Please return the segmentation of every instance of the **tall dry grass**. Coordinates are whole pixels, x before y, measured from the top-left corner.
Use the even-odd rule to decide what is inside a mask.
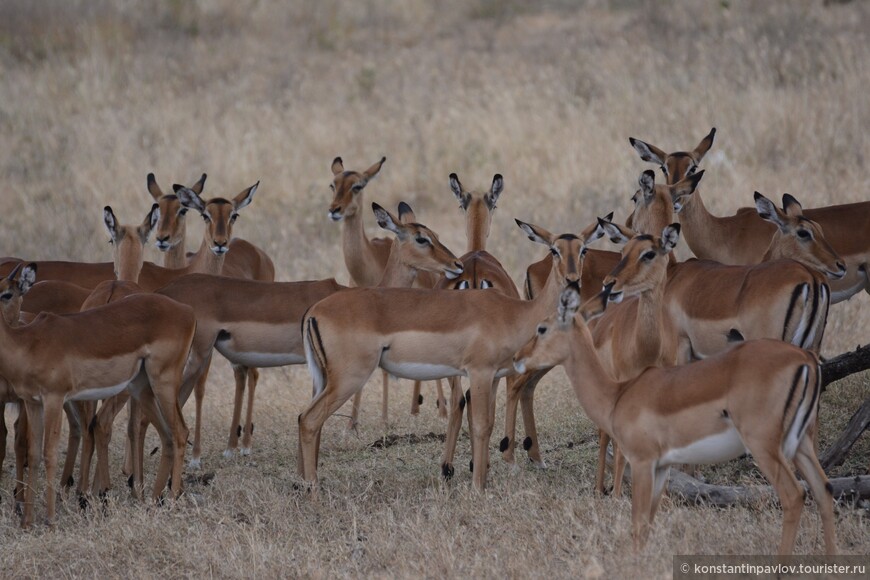
[[[270,252],[281,280],[346,276],[339,251],[339,228],[327,221],[329,163],[340,154],[349,168],[364,167],[385,154],[388,161],[365,195],[385,205],[407,200],[452,249],[464,248],[464,228],[446,179],[455,170],[466,185],[485,187],[497,171],[507,180],[489,243],[516,278],[541,251],[518,234],[513,216],[558,231],[575,231],[611,209],[624,216],[643,165],[626,143],[634,135],[669,150],[691,148],[713,125],[719,129],[702,188],[708,207],[723,215],[749,203],[754,189],[773,197],[790,191],[808,207],[867,199],[870,63],[870,8],[865,1],[825,7],[819,2],[493,1],[216,1],[133,3],[116,0],[8,0],[0,4],[0,254],[39,259],[108,260],[100,212],[109,203],[123,221],[139,221],[150,206],[144,175],[153,170],[164,187],[209,173],[208,194],[232,194],[260,179],[258,195],[237,224],[236,232]],[[342,419],[327,424],[322,467],[326,499],[315,505],[295,491],[295,419],[310,392],[304,368],[263,371],[252,458],[220,460],[232,398],[225,368],[210,374],[205,462],[218,475],[212,487],[189,486],[188,497],[169,508],[142,507],[129,502],[119,479],[107,511],[81,514],[70,501],[55,530],[19,531],[8,508],[0,525],[0,563],[5,575],[194,575],[539,576],[668,575],[673,553],[753,553],[774,551],[781,518],[775,506],[721,511],[666,504],[645,556],[628,554],[628,500],[597,499],[590,494],[595,437],[560,372],[539,388],[543,445],[551,470],[511,473],[494,458],[491,489],[482,497],[470,492],[465,472],[447,487],[437,481],[438,442],[402,443],[378,452],[366,446],[384,433],[377,421],[378,390],[367,391],[360,436],[344,436]],[[867,296],[833,308],[824,351],[834,354],[866,341]],[[868,391],[863,375],[832,388],[823,401],[822,446],[833,438]],[[420,418],[407,417],[407,388],[398,387],[392,399],[392,434],[443,432],[429,402]],[[867,511],[842,507],[837,524],[844,552],[868,554]],[[707,473],[718,481],[761,482],[745,460]],[[822,549],[815,515],[804,520],[798,550]],[[865,441],[838,473],[866,472],[870,452]],[[9,466],[0,485],[8,507]]]

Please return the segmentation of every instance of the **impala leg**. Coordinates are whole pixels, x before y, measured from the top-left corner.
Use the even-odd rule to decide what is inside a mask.
[[[150,422],[143,410],[142,395],[130,399],[130,422],[128,428],[128,436],[131,440],[133,467],[131,492],[134,498],[140,500],[144,499],[144,450],[147,428]],[[150,390],[147,386],[141,391]]]
[[[451,391],[451,400],[449,408],[448,423],[445,440],[445,444],[441,461],[442,476],[446,479],[450,479],[454,473],[453,461],[454,457],[459,433],[461,429],[462,417],[466,403],[462,390],[459,376],[449,377],[448,381]]]
[[[801,513],[804,505],[805,491],[796,478],[790,466],[783,455],[780,446],[776,444],[775,450],[761,449],[757,450],[748,445],[750,451],[755,459],[760,470],[771,483],[778,495],[783,512],[783,529],[779,551],[779,555],[791,555],[793,551]]]
[[[660,466],[656,468],[654,475],[652,501],[651,500],[649,522],[652,524],[656,515],[663,493],[664,489],[669,477],[670,467],[668,466],[662,467]],[[621,452],[619,456],[623,457]],[[616,445],[615,440],[613,445]]]
[[[410,415],[418,415],[422,398],[421,390],[422,390],[422,381],[413,381],[413,389]]]
[[[360,390],[354,394],[352,403],[350,420],[348,420],[347,429],[349,431],[357,431],[359,411],[361,406],[361,400],[362,394]],[[386,372],[385,375],[385,380],[387,380],[386,377]]]
[[[92,485],[92,494],[97,495],[105,494],[111,486],[111,480],[108,463],[109,447],[115,418],[129,399],[129,394],[125,391],[104,401],[96,415],[96,419],[93,423],[93,436],[97,459],[94,479]],[[125,466],[125,475],[131,475],[133,471],[133,448],[129,440],[125,445],[126,451],[125,462],[129,459],[129,466]],[[132,418],[128,418],[128,433],[132,432],[133,428],[130,422]]]
[[[794,460],[809,485],[818,506],[824,533],[826,555],[836,555],[838,551],[836,537],[835,520],[833,506],[832,489],[827,477],[818,460],[812,440],[808,435],[799,444]]]
[[[55,482],[57,466],[57,449],[61,433],[63,408],[63,398],[43,397],[44,419],[44,435],[43,456],[46,473],[46,502],[47,508],[46,521],[50,526],[54,523],[56,512],[56,504],[57,486]],[[32,469],[39,469],[35,464]]]
[[[24,473],[29,451],[29,424],[26,406],[23,401],[18,404],[19,410],[19,414],[14,424],[15,434],[14,446],[15,444],[16,475],[14,489],[14,499],[17,511],[21,509],[21,505],[24,501],[25,482],[24,477]]]
[[[502,459],[509,464],[515,464],[514,450],[515,446],[517,410],[523,385],[522,381],[516,380],[511,376],[506,382],[505,424],[505,434],[500,444],[500,449],[502,453]]]
[[[80,498],[86,493],[90,484],[90,470],[95,448],[94,438],[94,434],[96,410],[96,401],[84,401],[79,404],[81,411],[83,427],[82,454],[79,469],[79,480],[77,488],[77,492]]]
[[[645,547],[651,524],[649,520],[654,489],[654,465],[650,462],[632,462],[632,534],[635,552],[640,552]]]
[[[614,497],[620,497],[622,494],[622,489],[626,459],[624,455],[621,451],[617,442],[613,440],[614,465],[613,476],[614,482],[613,493]],[[654,494],[654,503],[656,504],[653,509],[653,517],[658,501]]]
[[[253,420],[253,411],[255,391],[258,383],[259,375],[259,371],[255,368],[247,368],[248,386],[248,395],[247,404],[245,425],[242,438],[242,445],[239,453],[246,456],[251,454],[253,429],[254,429]]]
[[[441,419],[446,419],[448,415],[447,406],[447,402],[444,395],[442,379],[436,379],[436,388],[437,400],[436,404],[438,409],[438,414]]]
[[[610,437],[604,430],[599,430],[599,449],[597,470],[596,475],[595,490],[599,495],[604,495],[604,482],[606,467],[607,448],[610,441]]]
[[[65,492],[74,485],[73,473],[75,468],[75,464],[82,438],[84,418],[82,406],[74,402],[68,402],[63,405],[63,409],[67,417],[69,430],[67,450],[63,469],[61,475],[61,489]]]
[[[546,464],[541,457],[539,440],[534,413],[534,394],[538,383],[550,369],[543,369],[526,374],[516,380],[525,383],[520,393],[520,404],[522,412],[526,437],[523,442],[523,446],[527,453],[530,461],[538,468],[546,468]]]
[[[22,528],[27,528],[32,524],[37,475],[42,458],[42,450],[44,431],[43,409],[41,405],[31,402],[23,402],[26,407],[26,413],[28,429],[28,445],[27,464],[28,468],[27,481],[24,487],[24,507],[21,522]]]
[[[188,466],[192,469],[198,469],[201,465],[201,440],[202,418],[202,408],[206,384],[210,368],[211,360],[210,355],[206,360],[202,371],[196,381],[194,389],[195,405],[195,414],[194,439],[191,459]],[[180,399],[182,405],[186,402],[187,397],[182,395]],[[233,423],[233,429],[238,423],[237,417]]]
[[[6,454],[6,444],[8,432],[8,429],[6,425],[5,417],[6,403],[0,403],[0,477],[2,477],[2,464],[4,463]]]
[[[490,416],[490,402],[494,377],[488,372],[478,371],[469,374],[471,386],[470,390],[473,403],[470,413],[474,418],[472,422],[473,462],[474,471],[472,479],[474,487],[481,491],[485,489],[489,460],[489,442],[493,426]]]
[[[247,372],[247,368],[243,366],[232,364],[235,382],[235,390],[234,403],[229,438],[226,450],[224,452],[224,458],[231,458],[238,447],[238,440],[242,428],[240,423],[242,406],[246,384]]]
[[[161,456],[152,493],[152,500],[158,501],[169,477],[173,458],[172,439],[168,432],[170,428],[159,409],[153,389],[147,387],[142,389],[135,395],[141,414],[150,422],[154,424],[161,440]],[[141,490],[142,483],[137,476],[140,468],[136,467],[137,474],[133,476],[136,480],[135,487]],[[137,454],[141,451],[136,450]],[[134,461],[134,465],[138,462]]]

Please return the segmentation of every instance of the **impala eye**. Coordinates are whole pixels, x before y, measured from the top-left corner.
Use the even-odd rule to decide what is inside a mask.
[[[667,165],[661,165],[661,169],[664,175],[667,176],[668,176],[668,170],[666,166]]]
[[[351,191],[354,193],[357,193],[362,190],[363,186],[362,184],[356,184],[351,187]]]
[[[656,252],[652,251],[647,251],[641,256],[641,260],[648,262],[653,260],[656,256]]]
[[[334,184],[330,184],[329,187],[334,193],[335,190],[335,186]]]
[[[202,214],[203,219],[205,223],[211,223],[211,220],[209,216],[205,214]]]
[[[230,219],[230,224],[235,223],[236,219],[238,218],[238,214],[233,214]]]
[[[421,245],[425,245],[429,243],[430,243],[430,241],[422,236],[419,236],[415,238],[416,242]]]
[[[181,216],[185,216],[188,210],[186,209],[188,208],[183,208],[178,211],[178,215]]]
[[[806,240],[808,240],[812,238],[812,236],[810,232],[806,230],[800,229],[802,230],[798,230],[797,234],[799,238]]]
[[[550,251],[552,255],[556,258],[560,258],[561,256],[559,252],[556,248],[550,248]]]
[[[13,298],[13,294],[11,292],[7,292],[0,295],[0,300],[5,301],[7,301]]]
[[[539,327],[538,325],[537,331],[538,335],[544,335],[546,332],[548,327],[541,325]]]
[[[581,256],[582,257],[586,255],[588,251],[588,248],[584,246],[581,250],[580,254]]]
[[[690,167],[687,172],[687,176],[689,176],[693,175],[696,171],[698,166],[694,165]]]

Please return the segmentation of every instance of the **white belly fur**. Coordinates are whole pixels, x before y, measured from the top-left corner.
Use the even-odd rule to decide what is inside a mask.
[[[696,441],[684,447],[668,450],[659,462],[659,465],[684,464],[710,464],[719,463],[733,459],[748,452],[738,432],[733,426],[726,430]]]
[[[394,376],[407,379],[418,380],[432,380],[454,376],[464,376],[465,373],[449,366],[443,365],[409,362],[392,362],[387,359],[385,355],[381,357],[380,366],[389,373]]]
[[[221,346],[219,341],[215,346],[216,350],[234,364],[257,368],[262,368],[273,367],[297,364],[303,364],[307,361],[303,355],[292,353],[276,353],[236,352]]]
[[[65,398],[65,401],[89,401],[106,399],[112,397],[121,393],[140,372],[143,363],[136,364],[135,370],[130,379],[119,384],[111,386],[86,389],[77,392]]]

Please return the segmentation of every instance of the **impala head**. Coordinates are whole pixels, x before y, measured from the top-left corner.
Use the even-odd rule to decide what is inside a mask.
[[[230,200],[218,197],[204,200],[193,189],[176,184],[173,188],[179,200],[184,207],[198,211],[205,221],[205,241],[207,246],[214,254],[219,256],[225,254],[229,248],[229,244],[232,239],[232,229],[240,210],[250,204],[259,185],[259,181],[253,185],[243,190]]]
[[[155,244],[159,251],[166,252],[184,241],[186,224],[185,218],[188,208],[184,206],[175,194],[165,194],[157,183],[153,173],[149,173],[147,177],[147,189],[159,206],[160,216],[155,232]],[[190,189],[198,195],[202,193],[207,176],[204,172],[201,177]]]
[[[501,174],[495,174],[490,188],[487,192],[465,190],[460,182],[456,173],[450,173],[449,180],[451,190],[459,202],[461,210],[466,213],[466,222],[467,238],[470,242],[475,236],[475,232],[478,237],[477,243],[482,245],[489,235],[492,218],[492,214],[496,208],[498,199],[503,190],[504,182]],[[469,251],[473,250],[469,246]]]
[[[557,308],[557,312],[538,324],[535,335],[514,357],[514,368],[519,373],[553,367],[563,363],[570,355],[572,347],[572,341],[568,338],[575,325],[575,315],[580,307],[580,288],[578,283],[571,283],[561,292]]]
[[[106,205],[103,213],[104,223],[110,235],[110,243],[113,247],[113,260],[116,279],[125,281],[138,282],[139,275],[144,261],[144,249],[151,233],[160,218],[159,206],[155,203],[140,225],[120,225],[111,207]]]
[[[631,145],[643,160],[658,165],[661,169],[666,178],[666,183],[672,185],[694,174],[703,158],[711,147],[717,130],[713,127],[709,134],[703,138],[696,148],[689,152],[680,151],[669,154],[654,146],[635,138],[629,138]]]
[[[668,225],[663,229],[660,237],[644,234],[627,237],[624,228],[602,220],[602,226],[609,237],[619,243],[625,243],[622,252],[622,258],[615,268],[604,278],[604,288],[598,296],[599,301],[592,299],[583,306],[583,311],[589,316],[599,314],[598,305],[602,313],[606,302],[620,303],[625,297],[631,297],[658,288],[662,288],[666,277],[670,254],[679,241],[680,231],[680,224],[676,223]]]
[[[372,203],[372,208],[379,226],[394,233],[396,237],[396,248],[400,254],[400,260],[405,264],[419,270],[442,273],[449,279],[454,279],[463,273],[463,265],[449,249],[440,242],[437,234],[424,225],[415,222],[415,217],[413,211],[408,204],[403,202],[399,204],[399,219],[376,203]]]
[[[22,298],[35,282],[37,267],[35,263],[25,264],[20,262],[8,275],[0,280],[0,313],[6,323],[11,326],[17,325],[21,309]]]
[[[825,239],[821,226],[803,215],[801,204],[792,195],[784,194],[782,199],[783,209],[779,209],[776,205],[757,191],[754,196],[757,211],[761,218],[776,225],[777,229],[765,255],[765,260],[771,260],[787,258],[793,259],[823,274],[834,281],[844,277],[846,273],[845,263]]]
[[[553,259],[553,271],[563,286],[574,282],[579,284],[583,258],[586,251],[586,244],[602,235],[596,223],[577,235],[570,233],[562,234],[557,236],[538,226],[515,219],[517,224],[532,241],[548,246]]]
[[[345,218],[354,216],[360,211],[362,202],[362,191],[369,181],[378,174],[387,157],[382,158],[363,172],[351,171],[345,171],[341,157],[336,157],[332,164],[333,181],[330,187],[334,193],[334,197],[328,212],[329,219],[337,222]]]

